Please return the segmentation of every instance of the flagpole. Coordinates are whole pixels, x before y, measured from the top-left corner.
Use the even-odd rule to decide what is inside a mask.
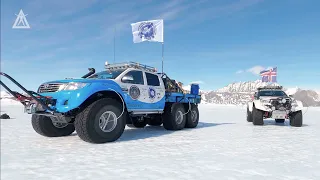
[[[162,73],[163,75],[163,70],[164,56],[164,43],[162,41]]]
[[[115,38],[116,34],[116,28],[115,26],[114,33],[114,64],[115,62],[115,42],[116,44],[115,40],[116,42],[116,36]]]

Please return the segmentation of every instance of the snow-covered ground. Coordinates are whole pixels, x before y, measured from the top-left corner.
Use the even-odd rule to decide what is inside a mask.
[[[244,107],[204,104],[200,106],[200,123],[196,129],[184,130],[175,132],[167,131],[160,127],[147,127],[143,129],[133,129],[127,128],[121,138],[114,143],[100,144],[90,144],[81,140],[74,134],[68,137],[56,138],[48,138],[40,136],[34,132],[30,123],[30,115],[24,114],[22,106],[1,103],[1,111],[10,115],[12,119],[1,119],[1,180],[52,179],[56,180],[77,179],[137,179],[141,180],[148,179],[184,179],[200,180],[219,179],[240,179],[303,180],[320,179],[320,121],[319,117],[320,108],[309,108],[304,115],[304,126],[300,128],[290,127],[287,122],[283,125],[275,123],[271,120],[266,120],[266,125],[262,127],[256,127],[246,121],[246,112]]]

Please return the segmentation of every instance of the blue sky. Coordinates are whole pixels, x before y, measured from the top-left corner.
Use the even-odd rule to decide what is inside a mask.
[[[171,77],[181,81],[185,84],[196,81],[200,82],[200,88],[206,90],[220,88],[232,82],[257,80],[259,76],[255,73],[266,67],[278,67],[278,82],[286,87],[297,87],[320,90],[320,10],[320,1],[316,0],[200,0],[196,1],[190,0],[163,1],[149,0],[126,1],[108,0],[104,1],[92,0],[35,0],[31,1],[21,0],[2,0],[1,5],[1,71],[5,72],[15,78],[29,89],[36,90],[41,83],[48,80],[63,79],[67,77],[79,77],[88,72],[87,67],[94,67],[98,71],[102,71],[105,61],[114,62],[113,47],[114,30],[116,27],[116,62],[129,61],[135,61],[155,66],[161,71],[161,44],[153,42],[133,43],[130,24],[139,21],[164,18],[164,71]],[[13,24],[21,8],[24,12],[32,29],[12,29]]]

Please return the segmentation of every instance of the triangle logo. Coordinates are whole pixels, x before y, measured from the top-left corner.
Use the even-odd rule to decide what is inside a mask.
[[[25,15],[22,10],[22,8],[17,16],[16,14],[17,17],[14,23],[12,28],[15,29],[29,29],[30,27],[28,22],[26,18],[27,14]]]

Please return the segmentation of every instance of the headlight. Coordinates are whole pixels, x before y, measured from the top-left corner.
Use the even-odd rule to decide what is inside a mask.
[[[75,90],[80,89],[86,86],[88,83],[83,83],[79,82],[81,83],[77,82],[78,83],[74,82],[71,82],[67,84],[61,89],[64,90]]]
[[[282,101],[282,103],[286,103],[286,99],[282,99],[281,103]]]

